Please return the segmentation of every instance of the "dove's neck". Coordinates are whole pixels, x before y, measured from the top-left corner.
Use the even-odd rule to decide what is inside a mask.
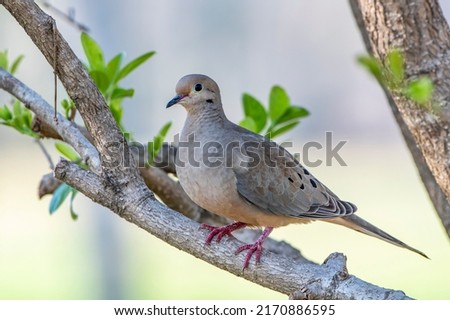
[[[187,136],[192,133],[198,134],[202,134],[202,132],[213,132],[216,130],[220,130],[229,121],[226,116],[221,106],[210,106],[210,105],[203,108],[197,108],[194,110],[189,110],[187,116],[184,126],[181,133],[182,138]]]

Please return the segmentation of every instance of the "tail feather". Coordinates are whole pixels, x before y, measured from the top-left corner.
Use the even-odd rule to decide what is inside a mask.
[[[335,223],[363,233],[372,236],[390,243],[397,246],[405,248],[418,254],[428,259],[430,258],[421,251],[414,248],[408,245],[385,232],[361,218],[354,214],[344,217],[333,219],[328,220],[328,222]]]

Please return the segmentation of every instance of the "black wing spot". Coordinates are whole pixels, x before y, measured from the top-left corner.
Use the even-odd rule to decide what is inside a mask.
[[[297,174],[301,180],[303,179],[302,175],[299,173],[297,173]]]
[[[317,188],[317,185],[315,181],[313,180],[315,179],[310,179],[310,181],[311,185],[315,188]]]
[[[300,185],[300,189],[304,190],[305,187],[303,183]]]
[[[308,170],[304,168],[303,167],[303,171],[305,175],[309,175],[310,174]]]
[[[288,180],[292,183],[295,181],[290,177],[288,177]]]

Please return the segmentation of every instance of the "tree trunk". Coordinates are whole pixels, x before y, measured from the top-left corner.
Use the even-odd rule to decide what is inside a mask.
[[[450,112],[450,31],[437,0],[350,0],[350,4],[364,40],[367,50],[376,57],[383,60],[387,53],[398,48],[403,53],[405,60],[405,78],[412,79],[425,75],[433,81],[435,90],[433,98],[439,105],[439,110],[437,114],[433,114],[424,108],[405,98],[397,95],[384,88],[387,97],[405,140],[411,152],[423,182],[446,230],[450,238],[450,153],[449,134]]]

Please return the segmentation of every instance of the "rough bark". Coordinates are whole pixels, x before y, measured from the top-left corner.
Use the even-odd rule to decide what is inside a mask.
[[[290,257],[282,256],[266,250],[261,259],[260,264],[247,270],[242,270],[245,255],[234,255],[234,251],[241,242],[233,237],[225,239],[218,245],[204,246],[203,242],[208,232],[199,230],[199,224],[155,201],[147,201],[122,213],[123,217],[166,242],[180,249],[229,272],[274,290],[287,294],[292,298],[299,299],[408,299],[403,292],[384,289],[366,282],[348,274],[346,266],[346,258],[341,254],[331,254],[321,266]],[[116,190],[98,176],[70,162],[63,160],[55,167],[55,176],[78,189],[91,199],[109,208],[114,207],[117,200]]]
[[[433,114],[424,108],[405,98],[394,94],[384,87],[385,92],[399,126],[416,164],[423,182],[445,228],[450,238],[450,143],[449,139],[450,103],[450,31],[437,0],[350,0],[350,4],[368,51],[382,60],[386,54],[394,49],[398,49],[403,52],[405,60],[405,74],[407,79],[413,79],[419,76],[426,75],[431,78],[435,86],[434,100],[439,104],[441,110],[437,114]]]
[[[168,243],[209,263],[258,284],[286,294],[295,299],[409,299],[403,292],[379,287],[347,274],[346,259],[342,254],[333,254],[321,265],[314,264],[302,258],[298,251],[281,242],[268,241],[269,251],[265,250],[259,265],[250,265],[249,269],[242,270],[244,255],[235,255],[234,250],[244,243],[233,237],[225,239],[219,244],[214,243],[210,246],[203,246],[207,231],[199,230],[199,224],[160,203],[146,186],[134,161],[129,161],[127,167],[122,160],[122,155],[133,159],[127,144],[123,139],[105,102],[78,60],[60,34],[53,29],[53,19],[46,15],[32,0],[0,0],[1,4],[14,16],[44,55],[52,66],[55,55],[57,74],[77,108],[92,138],[93,144],[99,155],[100,164],[91,161],[88,171],[75,164],[62,159],[56,166],[54,172],[56,178],[74,187],[94,201],[108,208],[113,212]],[[30,89],[0,68],[0,87],[14,95],[28,106],[41,119],[46,119],[53,114],[53,109],[41,107],[48,104],[37,95],[19,93]],[[80,140],[64,139],[72,145],[81,144],[80,150],[92,150],[93,146],[80,132],[76,126],[67,125],[73,136],[78,135]],[[67,123],[62,116],[58,122],[45,121],[64,138],[61,126]],[[152,172],[154,181],[162,177],[162,170]],[[167,181],[159,181],[166,184],[168,188],[176,188]],[[57,56],[53,51],[55,39],[58,50]],[[16,86],[16,91],[11,88],[11,83]]]

